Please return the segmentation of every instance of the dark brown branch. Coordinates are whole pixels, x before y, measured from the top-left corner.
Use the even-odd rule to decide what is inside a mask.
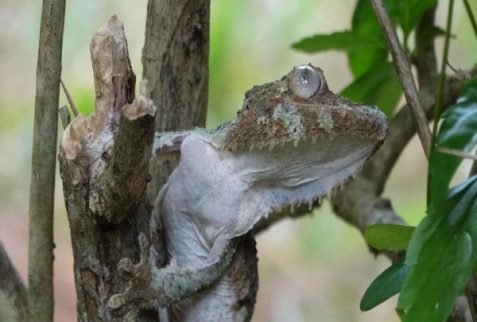
[[[142,59],[143,65],[143,78],[148,79],[152,90],[151,96],[158,109],[156,120],[156,131],[161,132],[205,127],[208,91],[209,22],[210,8],[210,0],[148,0],[145,39]],[[148,185],[148,196],[151,203],[155,198],[159,189],[166,181],[170,173],[177,163],[177,157],[154,159],[151,165],[151,181]]]
[[[21,278],[10,260],[2,243],[0,241],[0,317],[0,321],[24,322],[28,322],[28,303],[27,290]]]
[[[29,207],[30,230],[29,243],[29,301],[32,320],[49,322],[53,320],[54,301],[53,296],[53,223],[55,175],[59,96],[65,4],[65,0],[43,0],[37,68],[33,147],[32,154],[32,168]]]
[[[400,43],[395,30],[381,0],[372,0],[373,7],[379,23],[387,41],[399,79],[401,83],[406,99],[413,114],[413,117],[417,126],[417,132],[424,150],[426,157],[429,158],[431,139],[431,134],[424,111],[421,105],[418,93],[407,57]]]
[[[434,36],[430,32],[434,26],[435,13],[436,7],[433,7],[424,14],[416,28],[415,37],[415,43],[416,47],[413,59],[416,67],[419,86],[421,92],[424,90],[430,93],[434,93],[435,91],[438,78],[437,61],[434,43]]]

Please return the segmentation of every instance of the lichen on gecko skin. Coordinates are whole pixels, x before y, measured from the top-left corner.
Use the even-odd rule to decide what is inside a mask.
[[[154,145],[156,155],[175,152],[181,155],[180,162],[159,194],[153,212],[153,218],[163,225],[168,254],[175,265],[191,270],[211,267],[224,256],[224,246],[231,239],[247,236],[257,223],[270,215],[292,209],[303,204],[311,205],[354,176],[384,140],[387,129],[386,117],[377,108],[352,102],[332,93],[328,88],[322,70],[311,65],[303,65],[295,68],[280,80],[254,87],[246,93],[243,106],[234,120],[210,131],[202,129],[159,135]],[[170,321],[247,321],[251,318],[256,290],[256,258],[248,243],[246,248],[238,246],[231,264],[216,282],[204,291],[183,299],[170,306],[168,312]]]

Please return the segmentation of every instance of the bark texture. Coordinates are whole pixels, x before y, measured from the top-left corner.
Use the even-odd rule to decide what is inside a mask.
[[[32,168],[29,205],[30,232],[29,237],[29,301],[32,320],[48,322],[53,320],[54,301],[53,294],[53,222],[55,175],[59,97],[65,4],[65,0],[43,0],[37,67],[34,127],[32,157]]]
[[[173,131],[205,126],[208,92],[209,21],[210,9],[210,0],[149,0],[147,11],[145,41],[142,58],[143,66],[143,78],[149,81],[151,88],[151,96],[158,109],[158,114],[156,118],[156,130],[160,132],[167,131]],[[177,164],[177,157],[172,156],[151,161],[151,181],[148,186],[148,199],[152,203],[156,196],[159,189],[166,181],[170,173]]]
[[[96,101],[95,115],[85,118],[79,116],[70,123],[64,133],[60,153],[60,167],[71,233],[75,265],[75,279],[77,291],[78,321],[157,321],[157,314],[138,308],[120,315],[115,315],[110,312],[107,303],[110,297],[126,288],[126,283],[117,271],[117,265],[123,257],[138,259],[140,251],[137,239],[139,232],[148,232],[148,210],[144,200],[148,168],[154,131],[155,108],[149,96],[146,81],[141,86],[140,95],[135,99],[135,76],[131,68],[123,26],[114,15],[94,36],[91,45],[91,52],[94,74]]]
[[[1,242],[0,243],[0,317],[0,321],[21,322],[28,322],[28,309],[27,290],[20,276],[11,262]]]

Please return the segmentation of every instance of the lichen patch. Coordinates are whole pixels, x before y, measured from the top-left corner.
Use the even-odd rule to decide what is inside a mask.
[[[334,121],[332,116],[329,112],[320,110],[317,114],[317,122],[319,127],[328,133],[331,133],[334,127]]]
[[[297,142],[303,137],[304,133],[304,128],[301,115],[296,107],[292,105],[288,105],[278,104],[274,109],[273,115],[272,117],[274,121],[281,122],[284,126],[287,132],[290,139]]]

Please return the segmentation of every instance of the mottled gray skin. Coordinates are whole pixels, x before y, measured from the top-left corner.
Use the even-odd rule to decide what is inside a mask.
[[[259,226],[266,226],[297,209],[312,208],[322,198],[354,176],[385,138],[387,127],[386,117],[377,108],[354,103],[330,92],[321,70],[310,65],[300,67],[313,75],[314,84],[299,75],[295,69],[278,81],[254,87],[246,93],[243,106],[234,120],[210,131],[199,129],[184,132],[162,133],[156,136],[154,150],[156,157],[171,153],[180,153],[180,162],[158,195],[152,215],[152,233],[155,238],[160,226],[165,238],[169,260],[166,268],[158,269],[153,263],[151,270],[150,284],[160,305],[168,307],[161,312],[161,321],[239,322],[251,320],[258,282],[256,250],[251,232]],[[132,296],[126,292],[112,298],[111,307],[118,308]],[[303,83],[294,83],[297,78]]]
[[[187,132],[160,135],[155,145],[158,154],[180,150],[181,157],[179,165],[173,172],[157,198],[153,216],[163,224],[168,254],[175,265],[193,270],[209,266],[221,259],[225,243],[235,237],[247,235],[258,221],[272,214],[304,204],[311,205],[354,175],[380,144],[385,137],[387,125],[384,115],[376,108],[357,104],[344,99],[329,91],[321,70],[313,67],[321,79],[321,84],[315,95],[309,98],[298,97],[289,87],[290,74],[277,81],[252,88],[246,94],[244,104],[236,119],[212,131],[199,129]],[[226,273],[219,281],[205,291],[171,305],[171,314],[173,321],[249,321],[253,310],[256,288],[256,258],[254,252],[242,247],[241,252],[250,252],[249,259],[239,251]],[[247,271],[245,276],[237,279],[236,272]],[[244,294],[243,289],[253,294]]]

